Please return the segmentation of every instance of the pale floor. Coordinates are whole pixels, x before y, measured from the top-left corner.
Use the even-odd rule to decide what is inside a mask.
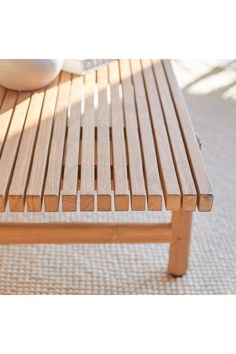
[[[166,275],[168,248],[164,245],[44,245],[0,246],[0,294],[236,294],[236,70],[229,69],[225,70],[214,67],[215,61],[175,61],[174,66],[178,80],[184,92],[192,117],[195,128],[203,144],[203,153],[215,196],[215,205],[212,213],[195,213],[193,231],[189,272],[186,276],[176,279]],[[135,213],[123,217],[112,215],[95,215],[92,220],[111,221],[116,219],[130,221],[156,221],[156,215],[152,213]],[[75,220],[79,217],[73,214],[67,215],[58,214],[46,216],[47,220]],[[19,221],[24,217],[20,214],[14,215],[1,214],[0,220],[14,220]],[[31,220],[43,220],[41,215],[26,215]],[[87,221],[91,218],[90,214],[83,214],[80,220]],[[161,213],[158,217],[165,221],[169,216]]]

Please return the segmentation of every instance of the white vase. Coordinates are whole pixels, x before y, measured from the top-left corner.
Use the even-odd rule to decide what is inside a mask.
[[[46,86],[55,79],[61,70],[63,64],[63,60],[57,59],[11,59],[7,60],[3,59],[5,60],[0,60],[0,85],[13,90],[33,90],[41,88]]]

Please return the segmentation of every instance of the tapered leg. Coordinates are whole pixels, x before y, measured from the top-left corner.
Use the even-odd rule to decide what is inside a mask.
[[[189,248],[190,244],[190,240],[192,221],[192,211],[187,211],[179,210],[181,211],[176,211],[172,213],[172,224],[173,232],[172,239],[170,244],[169,259],[169,273],[175,276],[180,276],[186,273],[188,266]]]

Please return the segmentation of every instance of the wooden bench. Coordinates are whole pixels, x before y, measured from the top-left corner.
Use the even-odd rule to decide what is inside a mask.
[[[64,72],[48,87],[36,92],[14,92],[0,87],[0,212],[56,212],[61,210],[65,212],[102,211],[126,212],[130,210],[141,211],[160,211],[164,209],[172,211],[172,221],[167,224],[109,224],[53,223],[49,224],[29,223],[2,223],[0,227],[0,243],[48,243],[165,242],[170,243],[169,272],[176,276],[184,274],[187,269],[192,212],[197,210],[207,212],[211,210],[213,202],[213,196],[198,143],[183,96],[177,83],[169,60],[116,60],[96,70],[88,72],[85,76],[73,76]]]

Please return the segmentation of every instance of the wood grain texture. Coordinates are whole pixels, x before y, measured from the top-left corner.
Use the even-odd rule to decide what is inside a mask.
[[[142,66],[144,79],[150,111],[150,114],[152,123],[154,139],[157,155],[158,157],[159,169],[162,182],[162,187],[165,200],[166,210],[179,210],[181,207],[181,194],[176,173],[170,146],[169,142],[168,133],[166,129],[165,122],[163,114],[160,100],[153,72],[151,60],[142,60]]]
[[[111,177],[110,144],[110,108],[108,102],[108,66],[104,66],[97,70],[98,99],[97,122],[97,209],[100,211],[107,211],[111,210]]]
[[[0,228],[0,232],[1,236],[0,240],[0,244],[37,243],[144,243],[151,242],[166,243],[171,241],[172,229],[170,224],[153,224],[149,223],[125,224],[121,223],[117,224],[105,223],[53,223],[49,223],[45,224],[41,223],[1,223]]]
[[[190,240],[192,221],[192,211],[185,211],[181,210],[173,212],[172,217],[172,228],[173,232],[171,241],[170,245],[169,258],[169,272],[174,276],[180,276],[186,273],[188,266],[189,248],[190,244]]]
[[[94,182],[95,172],[94,162],[95,156],[95,146],[94,142],[95,138],[95,115],[94,102],[95,88],[96,76],[95,71],[90,71],[85,77],[85,97],[83,121],[82,142],[82,149],[81,172],[80,197],[80,211],[94,211],[94,200],[95,180]]]
[[[0,102],[1,106],[0,113],[0,156],[1,156],[8,130],[11,120],[14,109],[18,94],[15,91],[7,90],[4,99],[2,103],[1,100],[1,95],[0,98]]]
[[[124,118],[121,95],[120,92],[120,80],[119,65],[118,61],[114,61],[109,64],[109,78],[111,97],[111,117],[112,125],[111,123],[112,135],[113,159],[114,175],[115,210],[120,211],[127,211],[129,208],[129,191],[128,182],[127,167],[126,150],[124,132]]]
[[[24,211],[26,200],[27,211],[40,212],[44,203],[45,211],[56,212],[62,204],[62,211],[108,211],[149,210],[156,211],[162,209],[162,195],[164,195],[166,209],[173,211],[194,211],[198,205],[198,211],[211,211],[213,197],[198,143],[183,96],[179,88],[169,61],[163,60],[129,60],[123,59],[113,61],[80,77],[63,72],[52,84],[36,92],[20,93],[0,88],[0,211],[4,211],[8,202],[11,211]]]
[[[53,124],[53,119],[55,110],[58,91],[58,77],[45,91],[45,95],[42,110],[40,124],[31,169],[29,181],[26,194],[27,207],[27,211],[33,212],[37,212],[41,211],[43,194],[44,182],[45,180],[47,164],[50,145],[51,136]]]
[[[131,192],[131,206],[132,210],[145,210],[146,198],[146,193],[143,170],[142,158],[139,137],[138,125],[135,104],[133,88],[131,78],[131,73],[130,64],[129,60],[120,60],[120,72],[122,85],[125,119],[126,135],[128,151],[129,171],[130,176]]]
[[[79,164],[80,142],[81,120],[81,108],[83,96],[83,77],[74,76],[72,80],[71,94],[70,107],[70,114],[68,120],[68,129],[66,147],[65,161],[64,176],[62,192],[62,207],[63,211],[76,211],[77,209],[78,170]]]
[[[15,166],[8,197],[9,201],[10,210],[14,212],[20,212],[24,211],[25,199],[25,193],[30,172],[34,149],[34,146],[38,129],[41,112],[44,96],[44,90],[33,93],[30,103],[24,127]]]
[[[3,211],[5,210],[7,199],[7,195],[9,188],[16,158],[25,120],[30,102],[31,94],[30,92],[24,92],[19,94],[9,130],[7,139],[5,143],[0,162],[0,172],[1,170],[0,179],[0,210]]]
[[[59,205],[59,198],[61,182],[62,165],[63,159],[64,145],[65,141],[67,124],[68,112],[68,107],[70,90],[71,84],[71,75],[67,73],[62,72],[59,85],[59,89],[54,120],[53,133],[51,143],[49,159],[45,186],[44,195],[45,211],[58,211]]]
[[[212,191],[206,171],[205,165],[203,160],[195,132],[194,131],[190,116],[182,93],[178,86],[171,64],[170,60],[164,60],[163,62],[168,81],[173,98],[173,101],[175,105],[183,136],[185,143],[186,149],[189,159],[189,161],[196,185],[198,193],[198,207],[199,211],[209,211],[212,209],[213,199]]]
[[[142,74],[142,69],[141,65],[140,60],[131,60],[131,66],[134,89],[137,111],[140,132],[142,152],[143,156],[143,160],[147,191],[148,199],[148,209],[153,211],[162,209],[162,192],[161,187],[158,167],[155,148],[150,117],[148,105],[146,97],[145,89]]]
[[[182,193],[182,208],[185,210],[190,210],[194,211],[196,209],[197,201],[197,195],[195,186],[184,145],[174,106],[162,63],[160,60],[155,60],[153,63],[154,67],[154,71],[164,113],[167,128],[170,141],[171,149],[175,165],[176,170]]]

